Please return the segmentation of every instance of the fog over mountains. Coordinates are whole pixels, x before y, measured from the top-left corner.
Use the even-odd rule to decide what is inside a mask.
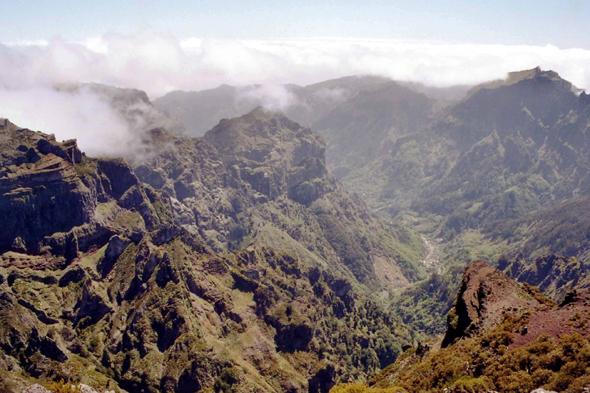
[[[539,387],[577,393],[590,386],[588,363],[590,260],[590,140],[589,51],[550,47],[517,47],[349,39],[203,40],[145,34],[132,36],[110,35],[79,43],[60,41],[0,44],[0,216],[4,219],[0,234],[0,391],[69,391],[84,390],[134,392],[443,392],[531,391]]]
[[[43,41],[21,41],[0,43],[0,103],[4,109],[3,115],[21,124],[54,133],[63,139],[77,137],[84,148],[99,154],[109,154],[101,145],[97,150],[83,141],[87,134],[89,140],[105,139],[120,135],[122,126],[115,115],[94,97],[78,97],[72,101],[71,95],[55,95],[53,86],[65,84],[82,84],[93,82],[124,88],[136,88],[147,92],[150,98],[155,99],[175,90],[200,91],[217,88],[224,83],[243,90],[245,101],[254,99],[272,108],[284,109],[297,104],[297,95],[287,85],[309,86],[328,80],[353,75],[377,75],[401,82],[421,83],[428,86],[445,87],[476,84],[495,79],[503,79],[508,72],[539,66],[556,71],[579,87],[584,88],[590,85],[590,77],[586,65],[590,60],[590,51],[582,49],[562,49],[551,46],[512,46],[390,40],[332,39],[221,40],[189,38],[181,40],[169,35],[146,32],[132,35],[110,34],[75,42],[59,38]],[[101,113],[102,126],[88,127],[89,122],[99,122],[87,113]],[[103,139],[96,129],[120,129]],[[208,129],[203,125],[199,132],[204,132]],[[212,127],[215,122],[207,122],[207,127]],[[78,130],[76,136],[68,128]],[[261,86],[252,91],[249,86]]]

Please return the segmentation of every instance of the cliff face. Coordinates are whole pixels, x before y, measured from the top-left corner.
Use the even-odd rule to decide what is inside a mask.
[[[548,254],[534,259],[532,263],[527,263],[521,253],[511,260],[502,260],[498,267],[515,280],[519,282],[524,282],[537,287],[545,294],[560,303],[564,300],[569,292],[576,289],[588,288],[590,285],[590,279],[588,275],[589,266],[573,257],[565,257],[553,254]]]
[[[0,178],[0,211],[6,222],[0,230],[0,251],[14,250],[39,252],[42,247],[45,236],[53,234],[55,227],[61,232],[68,232],[73,226],[82,224],[96,205],[97,201],[93,200],[88,190],[77,177],[72,161],[77,159],[79,164],[81,157],[74,141],[59,144],[36,133],[20,129],[2,119],[1,130],[4,137],[0,148],[3,152],[1,165],[3,169]]]
[[[286,195],[295,202],[308,206],[317,199],[323,196],[327,175],[325,164],[325,144],[321,138],[309,129],[291,121],[280,113],[270,114],[260,107],[242,117],[234,120],[222,120],[220,124],[205,134],[203,139],[215,147],[220,154],[225,166],[235,169],[231,176],[247,183],[255,190],[270,200]]]
[[[448,328],[442,344],[443,348],[449,345],[459,338],[472,336],[492,329],[501,323],[507,312],[521,311],[526,309],[533,310],[544,306],[517,283],[498,270],[481,261],[475,261],[467,266],[453,307],[448,316]]]
[[[588,324],[590,320],[590,294],[587,289],[568,293],[559,306],[543,296],[536,288],[510,280],[506,275],[482,262],[476,261],[467,266],[457,298],[449,317],[448,330],[440,349],[434,339],[426,345],[419,344],[417,348],[408,349],[395,363],[375,376],[370,382],[371,387],[380,388],[400,386],[411,392],[435,391],[470,392],[508,391],[527,392],[547,391],[584,393],[590,386],[590,373],[587,367],[590,350]],[[429,346],[434,346],[436,350],[430,350]]]
[[[64,256],[65,261],[55,260],[51,263],[66,263],[77,256],[79,250],[86,251],[92,246],[100,248],[114,232],[117,225],[113,222],[118,212],[130,205],[138,206],[138,213],[149,228],[157,224],[145,195],[131,168],[121,160],[95,160],[85,157],[78,149],[74,140],[57,143],[54,137],[20,128],[3,119],[1,144],[2,156],[0,175],[0,210],[7,219],[0,230],[0,252],[13,251],[41,256],[48,252]]]
[[[3,120],[0,130],[2,157],[0,211],[8,219],[0,230],[0,388],[19,392],[25,381],[75,380],[105,391],[115,387],[129,391],[195,392],[205,388],[283,392],[327,392],[334,383],[368,375],[392,362],[412,336],[399,320],[363,295],[358,284],[396,286],[409,282],[393,257],[398,234],[372,218],[361,204],[348,196],[334,178],[325,171],[322,139],[280,115],[256,111],[244,118],[222,123],[203,140],[183,138],[157,128],[150,132],[154,155],[134,169],[120,159],[92,159],[79,152],[74,141],[58,142],[51,136],[19,128]],[[391,279],[380,282],[375,269],[385,270]]]
[[[307,266],[330,266],[345,275],[371,286],[399,287],[422,276],[423,270],[418,261],[422,252],[420,242],[414,235],[400,233],[400,228],[388,228],[369,214],[367,208],[359,201],[350,197],[325,167],[325,144],[320,137],[279,113],[259,108],[237,119],[223,120],[201,139],[190,139],[174,136],[162,130],[152,130],[151,135],[155,148],[155,157],[135,169],[141,180],[171,196],[171,203],[179,218],[178,223],[201,236],[214,251],[220,251],[240,249],[252,243],[267,245],[296,254]]]

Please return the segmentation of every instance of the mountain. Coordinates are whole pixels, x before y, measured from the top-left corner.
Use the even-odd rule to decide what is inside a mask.
[[[439,271],[426,280],[409,286],[396,296],[391,306],[410,326],[430,334],[444,332],[443,316],[450,308],[452,293],[459,287],[461,269],[472,260],[483,259],[494,264],[504,252],[510,259],[522,252],[527,265],[549,253],[576,258],[585,264],[588,247],[587,230],[590,223],[585,219],[588,171],[587,134],[590,97],[555,73],[537,68],[509,74],[505,80],[490,82],[473,88],[458,103],[441,102],[393,81],[362,92],[342,103],[314,123],[314,129],[327,140],[327,166],[335,172],[348,191],[359,195],[370,209],[386,219],[390,217],[411,225],[425,236],[436,257],[432,258]],[[561,298],[565,293],[547,289],[547,294]],[[553,288],[560,279],[556,278],[553,283],[543,288]]]
[[[587,367],[587,355],[590,351],[587,326],[590,316],[587,305],[590,300],[590,292],[586,291],[569,294],[559,306],[543,296],[536,289],[525,284],[521,285],[511,280],[504,274],[481,261],[477,261],[467,266],[452,310],[449,315],[447,333],[442,343],[431,341],[406,350],[396,362],[372,378],[368,386],[338,386],[336,392],[378,392],[388,388],[394,391],[423,392],[427,391],[476,392],[502,391],[527,392],[540,388],[563,392],[584,392],[590,384],[590,377]]]
[[[347,131],[338,131],[343,127],[336,122],[338,116],[320,121],[319,134],[334,132],[327,140],[338,139],[357,141],[367,138],[364,144],[372,146],[372,151],[357,147],[358,143],[345,144],[328,158],[328,167],[340,167],[343,157],[358,156],[347,165],[343,182],[352,191],[370,190],[372,195],[365,199],[369,205],[395,215],[401,210],[411,210],[421,215],[434,214],[445,218],[444,235],[451,236],[470,228],[476,228],[488,220],[514,218],[565,199],[588,192],[586,185],[588,175],[585,130],[588,126],[587,117],[590,101],[587,94],[578,92],[572,85],[553,72],[536,69],[510,75],[504,82],[483,85],[473,89],[462,102],[435,111],[437,104],[412,92],[401,92],[397,103],[392,103],[393,110],[372,111],[359,115],[361,121]],[[377,108],[372,102],[385,103],[384,99],[367,94],[364,99],[359,95],[350,107]],[[393,126],[390,119],[394,112],[402,126]],[[349,108],[340,113],[356,113]],[[413,119],[413,123],[403,123],[403,119]]]
[[[154,100],[155,106],[174,115],[183,123],[192,136],[201,136],[223,119],[241,116],[260,106],[283,110],[289,118],[305,126],[311,126],[315,120],[332,109],[341,102],[355,95],[361,90],[379,85],[386,82],[385,78],[370,76],[350,76],[309,85],[304,87],[290,84],[274,86],[254,85],[237,87],[226,85],[222,85],[214,89],[192,92],[174,91]]]
[[[238,249],[258,240],[299,254],[301,259],[315,264],[324,263],[343,269],[342,273],[374,287],[380,283],[398,287],[423,276],[424,268],[419,262],[423,251],[420,239],[400,226],[386,226],[371,216],[362,202],[348,196],[343,188],[325,167],[325,144],[320,137],[279,113],[258,108],[237,119],[223,120],[201,139],[186,140],[159,130],[152,131],[157,157],[136,169],[140,179],[158,190],[165,190],[179,205],[187,219],[186,226],[203,237],[210,247],[219,252]]]
[[[223,119],[241,116],[249,112],[258,106],[281,109],[289,118],[315,130],[316,123],[333,110],[362,92],[371,91],[393,82],[389,78],[366,76],[350,76],[326,81],[305,86],[300,86],[291,84],[274,86],[254,85],[235,87],[237,86],[222,85],[217,88],[199,91],[174,91],[153,100],[155,107],[178,118],[192,136],[201,136]],[[472,86],[454,86],[443,88],[428,86],[417,83],[398,83],[412,91],[423,94],[432,100],[440,101],[439,107],[462,99]]]
[[[587,154],[585,131],[588,126],[586,117],[590,109],[590,100],[585,93],[576,96],[570,83],[560,78],[553,72],[535,69],[517,82],[490,89],[482,88],[466,100],[450,109],[450,113],[429,130],[436,144],[426,158],[425,173],[432,178],[420,193],[419,200],[412,205],[415,210],[450,215],[445,224],[444,232],[449,236],[470,227],[476,227],[489,220],[514,218],[574,196],[589,193],[586,185],[589,174],[586,166]]]
[[[328,163],[340,177],[344,177],[356,168],[362,168],[381,156],[391,154],[399,149],[400,141],[404,141],[418,130],[429,124],[436,109],[436,102],[428,98],[423,94],[418,93],[395,82],[388,82],[370,90],[364,90],[338,106],[314,123],[313,128],[326,139],[328,146]],[[396,168],[391,171],[411,172],[410,168]]]
[[[320,137],[279,113],[257,109],[240,118],[222,121],[201,139],[190,139],[156,127],[146,134],[154,153],[133,167],[121,159],[90,158],[78,149],[75,140],[59,142],[52,136],[17,127],[5,119],[0,125],[0,213],[7,219],[0,231],[0,363],[1,389],[15,392],[34,382],[84,383],[98,390],[192,392],[207,389],[219,391],[326,392],[336,383],[366,377],[394,361],[403,346],[413,341],[412,332],[371,293],[402,287],[424,276],[422,243],[416,235],[400,225],[385,225],[371,215],[363,204],[347,194],[325,165],[325,144]]]
[[[251,86],[240,88],[225,86],[202,92],[175,92],[154,101],[157,106],[176,113],[191,132],[200,134],[225,114],[238,115],[265,102],[270,97],[281,101],[288,117],[318,132],[327,141],[327,165],[343,182],[347,189],[361,196],[370,208],[393,217],[401,212],[417,215],[434,226],[427,231],[449,240],[467,230],[481,228],[486,222],[515,218],[587,192],[588,175],[585,132],[590,101],[587,95],[554,72],[536,68],[509,74],[505,80],[493,81],[468,89],[461,101],[450,101],[439,97],[458,99],[459,93],[444,96],[445,89],[431,89],[417,84],[399,83],[378,77],[348,77],[303,87],[292,85],[279,86],[277,91],[268,91],[266,86]]]
[[[230,118],[242,115],[254,109],[260,103],[253,102],[249,102],[245,98],[243,101],[238,99],[239,89],[235,87],[227,85],[221,85],[218,88],[196,92],[174,91],[154,100],[154,105],[163,110],[170,112],[182,122],[187,128],[191,136],[201,136],[207,131],[216,125],[222,118]]]
[[[97,93],[121,115],[146,151],[131,160],[86,157],[74,140],[59,142],[53,136],[20,128],[6,120],[0,122],[0,213],[5,223],[0,233],[0,390],[21,392],[25,385],[55,383],[67,390],[68,384],[81,382],[99,390],[186,392],[206,391],[317,392],[378,391],[530,391],[538,387],[575,393],[590,384],[586,371],[589,274],[588,161],[589,96],[553,72],[537,68],[509,74],[507,78],[473,87],[446,91],[374,77],[348,77],[310,85],[223,87],[203,92],[174,92],[151,103],[144,92],[97,85],[67,87]],[[262,107],[283,107],[286,113]],[[368,385],[345,385],[358,380]]]
[[[175,134],[182,135],[186,135],[186,128],[179,120],[172,116],[167,112],[160,109],[153,105],[144,91],[133,89],[118,88],[113,86],[95,83],[88,83],[76,85],[68,84],[55,86],[57,91],[73,94],[90,94],[94,95],[111,106],[121,117],[126,123],[130,131],[134,133],[139,139],[148,130],[159,127],[164,128]]]

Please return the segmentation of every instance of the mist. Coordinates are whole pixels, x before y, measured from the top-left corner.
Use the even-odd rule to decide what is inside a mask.
[[[145,138],[141,131],[144,127],[144,123],[141,117],[125,118],[122,113],[114,108],[109,101],[87,87],[83,87],[74,91],[61,91],[45,87],[32,87],[20,89],[0,89],[0,116],[8,119],[13,123],[19,126],[56,135],[57,140],[77,139],[79,147],[90,156],[101,157],[123,157],[131,162],[141,161],[149,151]],[[133,105],[130,110],[139,110]]]
[[[474,84],[505,77],[508,72],[537,67],[554,70],[580,88],[590,87],[590,49],[561,49],[555,46],[518,46],[383,40],[327,39],[225,40],[191,38],[181,40],[169,35],[149,33],[134,35],[110,34],[80,42],[68,42],[62,39],[54,39],[44,42],[0,44],[0,86],[18,88],[69,82],[79,83],[98,82],[120,87],[137,88],[146,91],[152,99],[174,90],[199,90],[216,87],[224,83],[234,85],[280,85],[290,83],[304,85],[338,77],[359,74],[369,74],[442,87],[461,84]]]
[[[323,38],[313,39],[223,40],[194,38],[180,39],[170,35],[147,32],[133,35],[108,34],[76,43],[59,38],[38,42],[0,43],[0,115],[21,126],[56,134],[58,139],[77,138],[82,149],[91,155],[124,155],[131,151],[138,151],[136,129],[105,101],[88,90],[76,93],[55,91],[55,85],[96,82],[119,87],[145,90],[152,99],[174,90],[199,90],[213,88],[225,83],[236,86],[261,85],[243,92],[243,98],[256,100],[273,109],[284,109],[293,103],[294,97],[282,85],[289,83],[305,85],[348,75],[377,75],[399,80],[441,87],[456,85],[470,85],[505,77],[508,72],[536,67],[554,70],[580,88],[590,88],[590,51],[583,49],[561,49],[555,46],[519,46],[385,40]]]
[[[284,111],[289,108],[289,107],[298,103],[297,97],[283,85],[258,85],[256,86],[250,86],[239,88],[237,92],[236,101],[244,103],[253,103],[253,105],[260,105],[269,110],[279,110]]]

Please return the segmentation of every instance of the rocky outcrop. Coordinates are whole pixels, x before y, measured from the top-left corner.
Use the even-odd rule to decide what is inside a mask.
[[[282,113],[269,113],[260,107],[246,115],[234,120],[223,120],[215,127],[204,135],[203,139],[215,147],[220,154],[226,167],[236,168],[230,173],[239,180],[243,180],[255,190],[271,200],[286,195],[295,201],[309,206],[313,201],[323,196],[323,184],[326,173],[325,162],[325,143],[318,135],[286,118]]]
[[[40,253],[45,238],[56,232],[68,232],[75,226],[82,225],[89,217],[97,203],[77,176],[74,165],[82,160],[74,140],[59,144],[53,138],[27,130],[21,129],[4,120],[0,130],[3,137],[0,143],[1,158],[0,183],[0,213],[5,219],[4,224],[0,230],[0,254],[7,251]],[[51,243],[47,238],[46,243]]]
[[[519,314],[526,310],[532,311],[545,306],[527,291],[500,271],[481,261],[476,261],[469,264],[464,272],[460,288],[453,307],[449,313],[447,331],[442,343],[443,347],[449,346],[459,338],[472,336],[484,331],[488,331],[501,323],[506,314]]]
[[[0,214],[6,218],[6,223],[0,230],[0,254],[10,252],[38,255],[57,255],[61,257],[44,260],[42,268],[50,266],[63,266],[78,257],[78,253],[102,247],[115,232],[126,227],[131,235],[132,228],[139,230],[152,229],[158,222],[154,215],[154,209],[145,191],[129,165],[122,160],[88,158],[79,151],[75,141],[57,142],[53,136],[19,128],[6,121],[0,131],[2,135],[0,171]],[[136,214],[141,224],[128,222],[116,218],[121,214]],[[35,152],[33,161],[27,157],[31,151]],[[124,213],[132,208],[138,213]]]
[[[565,298],[567,293],[577,288],[587,288],[590,284],[590,277],[588,277],[588,266],[573,257],[566,257],[553,254],[548,254],[534,259],[531,263],[527,263],[522,254],[519,254],[511,260],[505,260],[503,264],[499,268],[512,278],[519,282],[525,282],[536,287],[545,294],[560,304]]]
[[[210,248],[219,253],[259,242],[283,250],[296,250],[300,258],[314,266],[319,259],[340,267],[341,272],[369,285],[379,285],[374,265],[392,272],[395,281],[409,283],[404,274],[415,275],[412,279],[420,277],[420,272],[405,272],[382,242],[396,242],[380,223],[370,216],[365,206],[348,196],[336,179],[325,168],[325,142],[310,130],[290,120],[281,113],[258,108],[237,119],[224,119],[201,139],[189,139],[172,135],[164,130],[156,129],[150,132],[154,145],[154,157],[136,168],[135,172],[141,181],[168,195],[175,223],[201,236]],[[404,268],[419,270],[415,261],[404,261]]]
[[[155,152],[151,160],[138,166],[137,172],[122,159],[92,159],[77,150],[75,141],[58,142],[50,136],[17,127],[5,121],[0,133],[2,157],[0,211],[11,219],[0,232],[0,363],[10,391],[28,381],[82,383],[101,391],[122,390],[137,392],[159,391],[173,393],[233,387],[234,391],[304,392],[310,384],[324,391],[337,381],[370,374],[394,360],[400,346],[412,338],[400,321],[356,290],[358,265],[370,269],[357,278],[371,285],[370,261],[360,250],[377,246],[385,228],[347,195],[323,165],[323,144],[317,136],[280,116],[259,112],[237,128],[247,143],[260,143],[270,150],[249,146],[257,154],[250,156],[235,146],[235,154],[201,140],[178,137],[158,128],[150,132]],[[290,192],[311,181],[312,194]],[[272,181],[258,179],[264,169]],[[328,232],[339,221],[339,233]],[[378,333],[382,343],[370,345]],[[329,356],[331,367],[321,371]],[[386,263],[396,264],[390,256]]]

